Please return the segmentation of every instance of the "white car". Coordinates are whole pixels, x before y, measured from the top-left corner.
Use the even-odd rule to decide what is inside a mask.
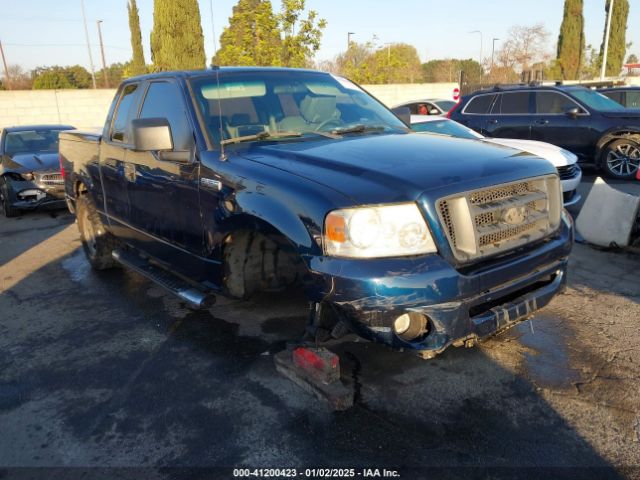
[[[577,188],[582,178],[582,172],[577,163],[577,156],[571,152],[551,144],[538,141],[519,139],[495,138],[486,137],[452,120],[438,116],[418,115],[411,115],[411,128],[415,131],[477,140],[513,148],[527,152],[550,161],[558,171],[561,181],[565,207],[569,207],[578,203],[582,199],[577,192]]]
[[[436,115],[443,116],[455,106],[456,106],[456,102],[451,100],[443,99],[427,98],[429,99],[416,100],[396,105],[392,108],[408,107],[412,115],[420,115],[421,111],[426,115]]]

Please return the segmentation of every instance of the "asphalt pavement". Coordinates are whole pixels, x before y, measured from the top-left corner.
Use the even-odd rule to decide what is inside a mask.
[[[343,375],[356,386],[356,406],[345,412],[335,412],[276,372],[272,356],[303,331],[307,304],[299,293],[260,296],[246,303],[221,299],[208,311],[195,312],[139,275],[125,270],[93,273],[83,255],[72,215],[35,213],[15,219],[0,218],[0,478],[233,478],[233,468],[296,468],[298,478],[305,468],[355,468],[354,476],[364,476],[363,467],[395,470],[404,478],[637,478],[640,474],[640,317],[640,256],[622,251],[605,251],[577,244],[570,260],[569,289],[529,321],[472,349],[452,348],[432,361],[349,337],[333,348],[342,357]],[[587,175],[583,191],[594,177]]]

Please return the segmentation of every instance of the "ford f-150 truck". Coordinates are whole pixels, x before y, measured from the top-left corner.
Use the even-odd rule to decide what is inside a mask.
[[[563,209],[558,172],[545,160],[514,149],[467,140],[414,134],[395,114],[348,79],[321,72],[273,68],[216,68],[205,71],[161,73],[127,79],[119,88],[101,133],[74,131],[61,133],[60,158],[69,208],[75,213],[85,253],[95,270],[125,264],[197,306],[208,306],[217,294],[245,298],[258,291],[282,290],[300,284],[310,300],[310,333],[317,335],[349,331],[396,348],[413,349],[428,359],[451,345],[469,345],[529,317],[564,288],[573,235],[572,221]]]

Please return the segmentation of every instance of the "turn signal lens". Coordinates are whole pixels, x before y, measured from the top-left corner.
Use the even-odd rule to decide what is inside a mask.
[[[340,243],[344,243],[346,240],[346,223],[344,217],[337,213],[330,213],[326,219],[325,224],[327,239],[333,242]]]

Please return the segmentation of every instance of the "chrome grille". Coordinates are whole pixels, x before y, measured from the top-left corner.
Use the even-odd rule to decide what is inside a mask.
[[[39,181],[43,184],[49,186],[55,186],[64,185],[64,179],[61,173],[56,173],[54,174],[45,174],[41,175]]]
[[[558,175],[549,175],[516,182],[462,193],[441,199],[436,203],[441,221],[445,228],[449,242],[455,257],[461,261],[469,261],[511,249],[541,239],[556,230],[559,225],[562,205],[562,198]]]

